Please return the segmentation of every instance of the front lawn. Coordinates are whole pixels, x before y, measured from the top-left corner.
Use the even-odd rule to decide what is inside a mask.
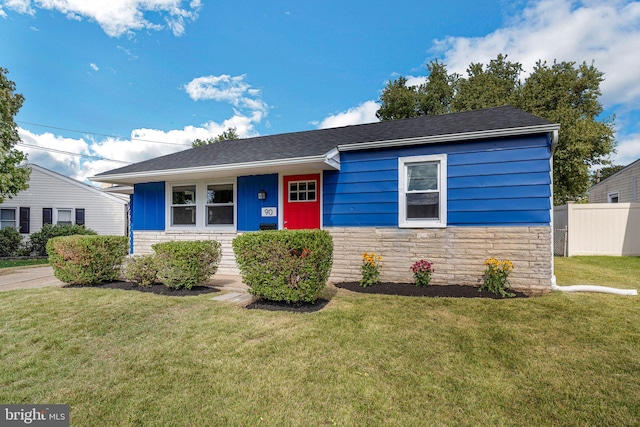
[[[640,289],[640,257],[589,256],[577,256],[568,258],[558,257],[555,258],[555,270],[559,285],[574,285],[583,284],[607,286],[611,287],[622,288]]]
[[[44,265],[48,264],[48,258],[39,258],[37,259],[0,259],[0,269],[15,267],[20,267],[36,265]]]
[[[71,404],[71,425],[101,426],[234,425],[348,426],[477,425],[637,425],[640,415],[640,298],[627,296],[558,293],[538,298],[499,300],[403,297],[359,294],[331,287],[327,293],[332,299],[324,309],[314,313],[250,310],[210,299],[212,294],[193,297],[168,297],[132,291],[82,288],[51,288],[0,293],[0,403],[62,403]],[[603,285],[621,287],[626,275],[612,270],[637,265],[634,257],[619,264],[605,262],[598,266],[599,274],[613,278]],[[557,261],[559,285],[574,284],[572,274],[582,270],[584,261],[571,258]]]

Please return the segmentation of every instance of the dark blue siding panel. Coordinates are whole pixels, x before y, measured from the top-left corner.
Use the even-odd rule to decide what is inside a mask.
[[[550,176],[548,172],[541,172],[539,173],[529,173],[506,175],[480,176],[476,176],[456,177],[448,179],[448,188],[468,188],[487,187],[510,186],[535,185],[550,185]]]
[[[338,193],[326,194],[323,196],[327,199],[327,204],[344,204],[370,204],[374,200],[378,203],[397,203],[398,199],[397,191],[387,191],[389,192],[363,193]]]
[[[397,226],[398,219],[397,216],[397,212],[392,214],[362,215],[345,214],[329,215],[324,217],[324,226],[347,226],[388,227]]]
[[[538,211],[494,211],[472,212],[448,212],[448,225],[468,226],[479,225],[502,225],[506,226],[529,225],[544,225],[549,223],[549,211],[545,210]]]
[[[547,160],[512,161],[505,163],[485,163],[470,165],[448,165],[448,178],[470,176],[497,175],[502,175],[524,173],[532,173],[549,170],[549,161]]]
[[[356,204],[353,203],[349,204],[336,204],[331,207],[331,214],[356,214],[360,215],[379,214],[396,214],[398,210],[397,202],[393,203],[378,203],[372,204],[362,204],[364,203]]]
[[[132,230],[138,231],[149,230],[165,230],[165,182],[152,182],[150,183],[134,184],[133,204],[131,224],[132,224]]]
[[[492,199],[457,200],[448,200],[448,213],[452,212],[489,211],[496,211],[494,210],[505,211],[547,210],[551,208],[550,203],[550,198],[533,198],[511,199],[505,199]]]
[[[277,217],[262,217],[261,212],[263,207],[278,207],[278,174],[270,174],[268,175],[242,176],[237,178],[237,214],[238,222],[237,227],[238,231],[255,231],[259,229],[261,223],[268,224],[277,224]],[[264,200],[257,200],[257,193],[261,190],[265,190],[268,197]]]
[[[529,160],[544,160],[548,162],[549,156],[549,146],[542,146],[538,147],[515,149],[486,151],[480,154],[476,153],[461,153],[457,154],[451,158],[450,165],[473,165],[478,164],[479,160],[483,163],[492,163],[507,162]],[[480,155],[482,159],[477,158]]]
[[[325,184],[323,188],[325,193],[377,193],[385,191],[397,192],[397,177],[392,181],[375,181],[363,182],[363,181],[351,183],[339,184]],[[370,201],[374,202],[375,198]],[[397,172],[395,172],[396,176]]]
[[[325,171],[323,191],[323,225],[328,226],[398,226],[398,157],[404,157],[447,153],[447,191],[448,225],[464,226],[479,225],[548,225],[550,221],[550,144],[546,135],[517,138],[505,138],[490,140],[393,148],[381,150],[343,152],[340,159],[341,171]]]
[[[526,197],[551,197],[551,190],[550,185],[543,185],[514,186],[508,187],[503,186],[478,188],[461,188],[453,189],[449,188],[448,193],[448,198],[449,202],[456,200],[475,199],[494,199],[514,197],[516,195],[521,198]]]

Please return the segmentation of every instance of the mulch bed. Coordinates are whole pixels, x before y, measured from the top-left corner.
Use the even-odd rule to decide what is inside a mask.
[[[306,313],[319,311],[327,305],[329,301],[324,299],[318,299],[313,303],[291,303],[271,301],[259,299],[245,306],[248,309],[257,309],[271,311],[279,311],[302,312]]]
[[[477,287],[461,285],[442,285],[420,286],[409,283],[381,283],[366,287],[360,286],[358,282],[344,282],[335,284],[336,287],[346,289],[354,292],[374,294],[397,295],[402,296],[425,297],[473,298],[506,299],[510,299],[509,297],[505,298],[487,291],[479,291]],[[512,290],[511,292],[515,294],[514,298],[528,298],[526,294]]]
[[[158,295],[183,297],[184,296],[195,296],[203,294],[219,292],[219,290],[215,288],[204,286],[195,286],[190,289],[183,288],[177,289],[170,288],[162,284],[156,284],[146,287],[136,285],[130,282],[116,281],[93,286],[71,285],[67,285],[64,287],[71,288],[87,287],[96,288],[100,288],[119,289],[127,291],[135,291],[152,293]]]

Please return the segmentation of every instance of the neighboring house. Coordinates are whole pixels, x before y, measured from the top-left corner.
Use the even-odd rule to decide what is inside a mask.
[[[15,227],[25,236],[41,230],[43,224],[77,224],[93,230],[102,235],[127,235],[128,223],[128,199],[105,193],[96,188],[34,164],[29,164],[25,166],[31,169],[28,189],[20,192],[12,198],[7,198],[0,206],[1,227]]]
[[[220,272],[238,273],[230,242],[239,233],[270,228],[323,228],[334,237],[334,258],[331,281],[359,280],[362,252],[374,252],[383,257],[382,281],[413,281],[410,265],[421,258],[434,262],[433,284],[480,284],[486,258],[510,259],[516,266],[510,278],[513,288],[532,293],[550,292],[553,271],[551,216],[552,185],[551,164],[559,126],[510,106],[475,111],[219,142],[108,171],[91,178],[96,181],[134,186],[132,213],[133,251],[137,254],[149,253],[154,242],[182,239],[216,239],[224,245]]]
[[[589,203],[636,203],[640,201],[640,191],[638,183],[640,175],[640,158],[634,162],[607,178],[591,187],[588,191],[589,199]]]
[[[640,175],[640,159],[639,159],[588,189],[589,203],[583,204],[571,204],[554,207],[554,219],[556,254],[569,256],[578,255],[640,256],[640,193],[638,189],[638,179]]]

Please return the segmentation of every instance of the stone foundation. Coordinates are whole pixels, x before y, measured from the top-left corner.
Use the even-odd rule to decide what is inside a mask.
[[[233,231],[226,232],[196,231],[185,230],[183,231],[134,231],[133,244],[133,255],[153,254],[154,252],[151,246],[155,243],[178,240],[215,240],[221,243],[222,252],[222,256],[217,273],[238,275],[239,271],[235,261],[232,246],[232,240],[239,234]]]
[[[512,260],[514,269],[509,278],[513,289],[532,295],[550,292],[552,274],[551,227],[449,227],[442,229],[403,229],[393,228],[327,227],[327,231],[332,235],[334,246],[334,260],[330,280],[335,282],[360,280],[361,253],[372,252],[383,257],[381,273],[381,280],[395,282],[413,282],[413,276],[409,268],[416,260],[425,259],[434,264],[433,285],[459,284],[478,286],[482,283],[485,260],[490,257]],[[215,239],[222,244],[223,254],[219,269],[220,274],[239,274],[231,244],[238,232],[198,232],[186,231],[134,231],[134,254],[153,253],[151,245],[158,242],[174,240],[200,240]]]
[[[484,261],[491,257],[511,260],[515,267],[509,278],[513,289],[532,295],[550,292],[552,274],[551,227],[449,227],[441,229],[356,228],[331,227],[325,229],[333,235],[334,249],[334,261],[330,280],[335,282],[360,280],[361,253],[372,252],[382,256],[381,280],[393,282],[414,282],[410,267],[416,260],[425,259],[433,263],[434,271],[431,284],[436,285],[458,284],[480,286],[485,268]]]

